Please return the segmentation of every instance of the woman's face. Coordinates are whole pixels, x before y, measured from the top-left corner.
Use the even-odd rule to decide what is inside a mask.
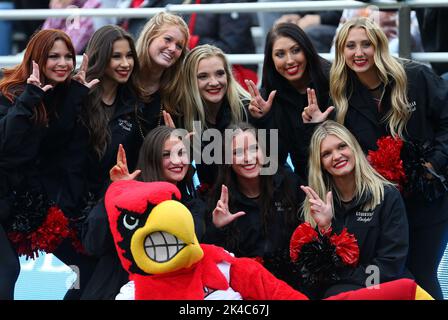
[[[43,72],[49,83],[53,85],[64,82],[70,75],[74,68],[73,60],[73,56],[67,47],[67,46],[63,40],[56,40],[53,46],[49,51],[45,67]]]
[[[166,28],[162,29],[161,33],[155,38],[151,42],[148,49],[151,60],[154,64],[164,69],[171,67],[179,58],[186,44],[186,40],[183,34],[177,26],[167,26]]]
[[[333,135],[328,135],[322,140],[320,150],[321,158],[321,162],[322,168],[328,172],[331,176],[336,177],[343,177],[354,173],[355,165],[355,159],[354,154],[351,148],[343,141],[337,137]]]
[[[291,83],[300,82],[304,80],[307,66],[307,61],[304,52],[301,47],[297,42],[292,39],[288,37],[279,37],[274,41],[273,45],[272,54],[272,58],[277,72]]]
[[[200,95],[204,101],[207,106],[213,106],[220,105],[226,94],[228,85],[227,80],[227,75],[224,67],[224,63],[221,58],[215,56],[215,57],[206,58],[199,61],[197,73],[197,81]]]
[[[127,82],[133,70],[134,64],[134,59],[128,40],[124,39],[119,39],[121,40],[116,40],[113,44],[113,48],[112,53],[109,64],[105,71],[105,76],[111,80],[120,84],[123,84]]]
[[[359,27],[357,28],[353,28],[349,31],[347,39],[344,48],[344,56],[346,64],[352,70],[357,73],[363,73],[373,71],[375,66],[374,57],[375,50],[371,42],[367,36],[366,29]]]
[[[165,179],[169,182],[176,184],[178,182],[182,181],[187,173],[189,166],[188,156],[186,148],[182,141],[175,137],[170,137],[165,141],[162,152],[162,161],[163,175]]]
[[[233,138],[232,143],[232,168],[236,175],[243,178],[248,179],[253,179],[259,177],[262,166],[263,160],[263,156],[261,151],[258,147],[257,141],[253,133],[248,131],[245,131],[238,134]]]

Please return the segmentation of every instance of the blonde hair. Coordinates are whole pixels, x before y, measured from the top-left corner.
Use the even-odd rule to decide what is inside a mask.
[[[174,64],[163,72],[160,84],[160,91],[162,99],[162,103],[168,112],[175,115],[179,114],[178,110],[178,106],[180,95],[178,84],[183,63],[183,61],[187,53],[187,48],[190,36],[188,26],[184,20],[180,16],[173,14],[164,12],[160,12],[151,18],[144,26],[136,42],[136,49],[141,69],[141,72],[151,72],[152,62],[150,55],[148,53],[148,49],[152,41],[163,33],[167,27],[173,26],[178,27],[185,39],[184,47],[180,56]],[[146,91],[140,83],[139,85],[142,92]]]
[[[321,199],[325,199],[328,192],[331,191],[337,195],[337,199],[340,199],[340,195],[334,183],[332,176],[322,168],[321,157],[321,143],[328,135],[332,135],[342,140],[352,150],[355,160],[354,172],[355,178],[355,198],[359,199],[367,195],[371,196],[369,200],[363,205],[363,210],[372,210],[384,199],[384,185],[394,185],[381,176],[369,163],[355,137],[342,125],[332,120],[328,120],[318,126],[311,137],[309,157],[309,169],[308,182],[310,187],[318,194]],[[309,199],[305,198],[302,208],[305,221],[309,222],[314,228],[316,224],[310,213]]]
[[[223,51],[215,46],[206,44],[198,46],[188,53],[185,59],[184,66],[182,72],[182,100],[181,104],[183,109],[184,119],[184,126],[189,131],[193,131],[193,121],[197,120],[201,121],[201,125],[205,128],[207,127],[205,119],[206,108],[199,91],[197,77],[198,65],[201,60],[213,57],[217,57],[222,60],[227,78],[227,88],[226,97],[230,106],[232,118],[232,123],[237,123],[243,121],[246,114],[244,103],[250,101],[250,94],[242,88],[233,76],[231,67]]]
[[[330,74],[330,94],[334,102],[336,109],[336,120],[343,125],[348,108],[348,100],[352,93],[347,93],[348,71],[344,55],[344,51],[346,43],[350,30],[354,28],[360,28],[364,29],[374,49],[374,61],[377,73],[382,83],[386,86],[392,83],[391,98],[391,108],[388,112],[383,120],[387,122],[390,132],[393,136],[398,136],[403,139],[403,132],[411,115],[408,105],[407,94],[407,76],[401,63],[390,55],[388,45],[388,40],[385,34],[375,22],[368,18],[362,17],[347,21],[341,28],[335,38],[335,46],[336,50],[335,59],[331,67]]]

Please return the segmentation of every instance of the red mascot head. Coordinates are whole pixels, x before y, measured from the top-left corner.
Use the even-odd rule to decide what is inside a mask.
[[[158,274],[170,272],[189,267],[198,261],[202,259],[203,253],[195,233],[193,218],[189,210],[177,200],[182,196],[176,186],[167,182],[142,182],[130,180],[128,181],[120,181],[112,183],[107,191],[105,198],[105,203],[111,230],[120,260],[124,268],[131,274]]]

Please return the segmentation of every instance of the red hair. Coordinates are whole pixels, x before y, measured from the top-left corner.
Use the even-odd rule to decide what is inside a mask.
[[[44,72],[44,69],[47,63],[48,55],[56,40],[62,40],[66,45],[73,57],[73,65],[76,66],[76,54],[71,40],[69,36],[61,30],[51,29],[42,30],[33,35],[27,45],[22,62],[18,65],[12,68],[4,70],[4,77],[0,82],[0,93],[12,102],[19,95],[23,92],[27,80],[32,72],[32,61],[35,61],[39,66],[40,77],[43,84],[47,82]],[[36,123],[44,123],[47,118],[46,110],[42,103],[36,110],[35,115],[35,119]]]

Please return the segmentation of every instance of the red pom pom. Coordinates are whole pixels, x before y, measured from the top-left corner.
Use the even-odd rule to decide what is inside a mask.
[[[390,181],[396,184],[400,191],[403,190],[403,186],[406,181],[406,175],[403,166],[403,162],[400,157],[403,145],[403,141],[398,138],[394,138],[390,136],[380,137],[377,142],[378,150],[375,151],[369,150],[367,158],[373,168],[385,178]]]
[[[296,262],[302,247],[306,244],[318,238],[318,233],[311,226],[307,221],[298,226],[291,237],[290,244],[290,257],[292,262]]]
[[[348,233],[347,228],[344,228],[340,234],[341,235],[334,234],[330,237],[330,241],[336,248],[336,254],[340,257],[344,264],[351,266],[355,266],[357,264],[359,257],[359,248],[356,239],[353,234]]]
[[[26,256],[27,258],[33,258],[38,257],[38,251],[43,251],[47,253],[51,253],[54,252],[61,242],[69,235],[68,220],[60,209],[55,206],[48,208],[47,215],[42,225],[36,230],[28,234],[24,234],[17,232],[12,232],[8,233],[8,237],[15,247],[18,254]]]

